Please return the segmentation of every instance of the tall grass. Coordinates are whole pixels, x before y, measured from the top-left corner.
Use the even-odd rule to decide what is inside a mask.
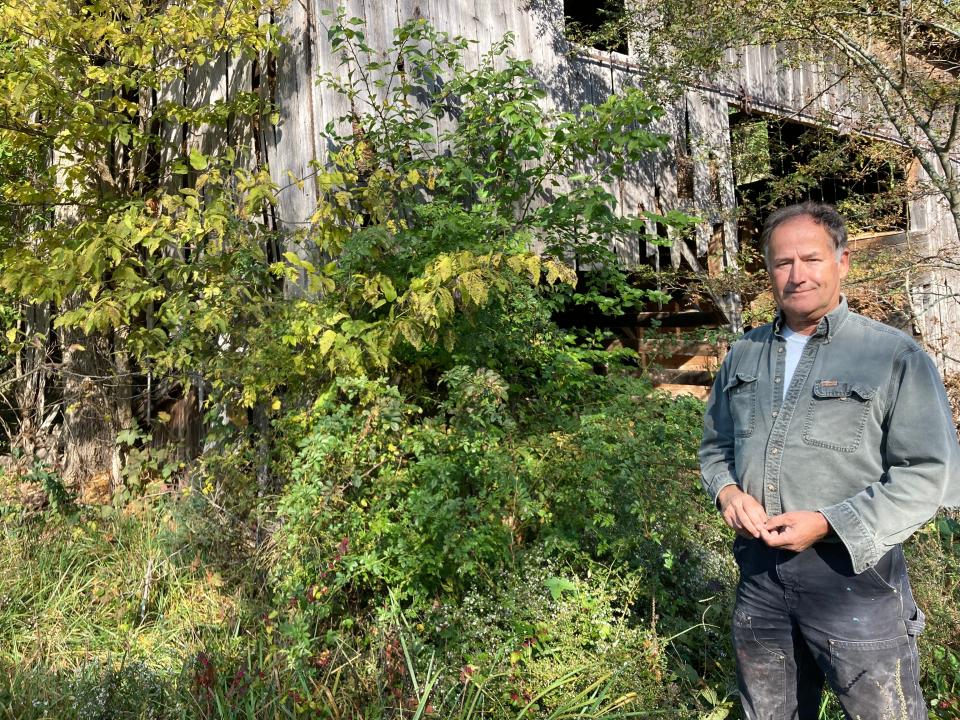
[[[636,693],[621,693],[622,678],[586,665],[567,669],[519,704],[503,697],[501,680],[518,671],[503,649],[473,676],[460,677],[462,670],[430,659],[424,667],[412,647],[417,632],[398,612],[367,623],[365,636],[313,640],[322,651],[311,668],[289,664],[265,594],[239,552],[200,552],[188,542],[191,532],[171,513],[159,509],[137,515],[44,515],[25,520],[8,517],[0,520],[0,678],[0,718],[77,720],[217,718],[271,720],[294,718],[452,718],[460,720],[487,718],[619,718],[660,715],[662,710],[635,708]],[[400,668],[392,684],[386,681],[385,646],[394,643]]]
[[[494,645],[470,667],[450,662],[454,656],[424,639],[423,617],[408,622],[396,604],[376,618],[357,619],[356,631],[311,639],[318,652],[304,667],[290,662],[269,596],[246,549],[226,532],[218,536],[173,508],[157,508],[139,515],[0,517],[0,720],[206,719],[278,720],[294,718],[512,720],[534,717],[542,720],[659,717],[719,720],[736,715],[729,687],[688,685],[684,711],[655,701],[669,684],[683,683],[681,662],[673,657],[668,638],[655,636],[649,627],[635,637],[663,643],[650,651],[663,680],[633,675],[635,669],[616,669],[591,644],[555,635],[532,660],[516,660],[514,646]],[[956,687],[960,687],[955,630],[960,608],[956,590],[958,561],[952,535],[933,528],[922,532],[910,548],[918,598],[932,620],[929,634],[923,638],[924,683],[935,718],[957,718]],[[597,612],[609,580],[596,573],[581,589],[565,591],[555,607],[555,627],[566,627],[579,612]],[[529,694],[511,698],[504,688],[514,687],[525,672]],[[631,622],[627,613],[614,623],[609,645]],[[834,701],[824,702],[821,718],[840,717]],[[534,589],[548,604],[552,601],[546,588]],[[494,632],[474,636],[502,642]],[[677,639],[693,642],[694,631]],[[504,618],[518,618],[519,606]],[[193,542],[199,531],[206,543]]]
[[[164,717],[179,704],[178,689],[185,689],[194,657],[210,646],[227,652],[243,643],[237,632],[253,601],[242,586],[229,587],[220,573],[179,542],[176,522],[160,513],[134,517],[113,514],[108,517],[48,515],[21,520],[6,518],[0,525],[0,671],[7,680],[0,684],[0,717]]]

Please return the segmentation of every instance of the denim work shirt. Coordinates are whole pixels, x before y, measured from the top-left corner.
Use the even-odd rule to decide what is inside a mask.
[[[939,373],[929,356],[906,334],[849,311],[844,297],[838,306],[822,319],[803,351],[789,387],[783,392],[786,342],[781,333],[782,317],[745,335],[731,348],[717,375],[706,410],[700,456],[703,487],[715,503],[722,488],[733,483],[760,501],[769,517],[790,511],[819,510],[848,550],[856,574],[875,564],[886,551],[904,540],[934,515],[940,505],[958,505],[957,471],[960,454],[950,408]]]

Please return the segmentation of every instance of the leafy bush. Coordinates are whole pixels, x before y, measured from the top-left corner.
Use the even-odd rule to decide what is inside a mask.
[[[251,331],[248,354],[234,370],[241,404],[284,393],[274,427],[278,462],[274,471],[291,479],[278,502],[270,565],[280,626],[294,663],[310,662],[319,643],[328,646],[391,592],[414,612],[511,567],[525,547],[542,540],[559,558],[585,550],[605,557],[625,552],[638,519],[625,513],[611,479],[628,481],[630,498],[637,490],[614,436],[638,408],[612,400],[621,391],[644,401],[651,388],[624,380],[622,386],[593,374],[597,351],[578,348],[549,318],[574,276],[557,258],[577,257],[607,267],[625,289],[607,246],[612,237],[642,233],[649,217],[622,217],[602,184],[664,141],[642,127],[661,112],[635,90],[573,114],[542,111],[529,63],[508,57],[509,40],[496,44],[475,69],[461,62],[466,44],[416,20],[398,29],[386,60],[365,43],[362,27],[339,16],[327,35],[343,56],[341,72],[323,78],[349,100],[351,116],[327,127],[336,150],[319,179],[322,195],[307,244],[326,265],[287,254],[288,268],[309,296]],[[437,139],[429,133],[436,118],[449,118],[451,129]],[[549,251],[541,258],[526,249],[535,237]],[[673,464],[679,483],[690,483],[690,470]],[[662,558],[662,536],[646,535]],[[591,174],[576,174],[589,156]],[[642,522],[656,524],[655,513],[646,513]]]
[[[442,416],[423,419],[421,409],[403,401],[395,389],[386,382],[343,380],[313,410],[314,423],[294,464],[294,481],[280,502],[272,565],[282,632],[288,635],[292,660],[305,661],[381,603],[390,591],[416,614],[439,602],[455,607],[465,592],[490,593],[491,603],[507,602],[500,594],[522,591],[516,583],[503,590],[495,578],[515,583],[528,577],[530,547],[572,570],[594,568],[592,557],[630,573],[646,607],[631,609],[623,625],[632,633],[651,628],[678,638],[671,651],[683,680],[720,675],[725,635],[722,629],[727,598],[714,599],[730,587],[731,567],[720,522],[700,492],[694,457],[702,406],[696,401],[675,401],[656,395],[645,381],[605,377],[606,399],[582,410],[554,416],[548,426],[541,417],[535,430],[520,424],[509,413],[504,382],[491,370],[457,367],[442,376],[448,397],[439,404]],[[530,604],[528,621],[554,613],[540,603],[550,595],[540,579],[538,601]],[[494,647],[524,640],[501,635]],[[685,631],[697,624],[706,632],[688,638]],[[556,635],[583,634],[582,629],[568,628]]]

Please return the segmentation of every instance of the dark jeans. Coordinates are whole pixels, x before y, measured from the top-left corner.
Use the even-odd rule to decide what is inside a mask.
[[[737,539],[733,548],[741,572],[733,620],[733,640],[737,657],[738,679],[745,716],[748,720],[817,719],[824,679],[833,687],[848,718],[914,720],[928,717],[918,682],[919,671],[916,639],[925,621],[913,598],[900,546],[883,556],[877,565],[858,575],[853,573],[848,553],[841,543],[820,543],[801,553],[772,549],[758,540]]]

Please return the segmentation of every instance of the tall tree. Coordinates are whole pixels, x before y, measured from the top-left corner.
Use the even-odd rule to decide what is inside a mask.
[[[117,433],[131,425],[136,401],[150,409],[150,398],[135,394],[148,367],[135,362],[184,331],[183,318],[169,312],[170,303],[202,296],[205,266],[241,244],[261,244],[262,233],[250,220],[240,189],[256,176],[255,133],[237,136],[232,127],[254,128],[270,111],[256,85],[275,40],[268,18],[271,6],[262,0],[158,2],[88,0],[41,3],[7,0],[0,7],[0,160],[7,171],[0,177],[2,284],[14,311],[4,320],[14,388],[12,441],[30,452],[56,426],[66,479],[79,487],[115,485],[120,480]]]

